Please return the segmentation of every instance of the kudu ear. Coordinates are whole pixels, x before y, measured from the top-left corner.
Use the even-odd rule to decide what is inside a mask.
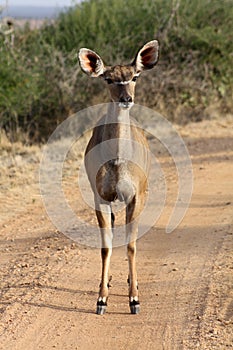
[[[148,70],[151,69],[157,64],[159,55],[159,44],[157,40],[153,40],[145,44],[138,52],[132,64],[133,65],[134,65],[137,72],[140,72],[144,70]]]
[[[93,51],[89,49],[83,48],[79,50],[79,52],[78,56],[80,64],[81,67],[84,72],[92,77],[97,77],[101,75],[105,71],[105,67],[103,62],[99,55],[98,55]]]

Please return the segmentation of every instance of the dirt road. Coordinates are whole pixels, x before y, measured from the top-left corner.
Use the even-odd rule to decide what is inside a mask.
[[[112,282],[107,313],[103,317],[95,315],[95,305],[97,297],[100,274],[100,251],[75,244],[57,231],[47,217],[40,198],[38,187],[38,171],[40,150],[34,149],[23,151],[15,147],[12,157],[7,149],[1,154],[0,201],[1,208],[0,235],[1,263],[0,267],[1,289],[0,314],[0,350],[37,350],[110,349],[117,350],[121,349],[188,350],[196,349],[221,350],[233,348],[233,231],[232,223],[233,189],[233,136],[232,119],[222,121],[207,121],[178,128],[189,150],[193,164],[194,178],[194,190],[191,203],[186,215],[179,227],[172,234],[166,234],[165,229],[173,198],[168,196],[176,187],[176,180],[174,176],[174,167],[167,162],[166,155],[160,154],[160,161],[165,165],[168,184],[168,195],[165,210],[156,225],[138,241],[138,268],[141,309],[140,315],[130,315],[127,294],[127,264],[124,247],[114,249],[111,266]]]

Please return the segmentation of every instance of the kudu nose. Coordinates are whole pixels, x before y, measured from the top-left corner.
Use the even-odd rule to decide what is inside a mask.
[[[121,96],[119,100],[119,102],[126,103],[131,103],[132,101],[132,97],[128,95],[124,96]]]

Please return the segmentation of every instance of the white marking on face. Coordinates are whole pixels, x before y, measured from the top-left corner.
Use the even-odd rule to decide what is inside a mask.
[[[126,81],[114,82],[114,84],[119,85],[126,85],[130,83],[132,81],[134,81],[132,79],[139,76],[141,74],[137,73],[139,74],[135,74],[133,78],[130,80]]]
[[[140,73],[136,73],[138,74],[135,74],[131,80],[125,81],[114,81],[111,79],[105,78],[106,81],[111,80],[111,84],[118,85],[127,85],[131,82],[134,81],[132,82],[136,82],[133,80],[136,76],[136,78],[139,77]]]
[[[130,109],[134,104],[134,102],[128,102],[130,103],[124,102],[119,102],[118,105],[120,108],[126,109]]]
[[[114,82],[115,85],[126,85],[130,83],[132,81],[130,80],[128,81]]]

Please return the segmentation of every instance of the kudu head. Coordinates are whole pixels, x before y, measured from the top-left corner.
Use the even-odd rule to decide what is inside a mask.
[[[159,46],[158,41],[154,40],[145,44],[137,53],[132,63],[125,65],[105,66],[100,56],[90,49],[82,48],[79,52],[79,59],[82,70],[91,77],[101,77],[107,82],[112,102],[117,103],[120,108],[127,109],[131,107],[134,103],[134,96],[136,81],[142,71],[152,69],[156,64],[158,60],[158,56]]]

